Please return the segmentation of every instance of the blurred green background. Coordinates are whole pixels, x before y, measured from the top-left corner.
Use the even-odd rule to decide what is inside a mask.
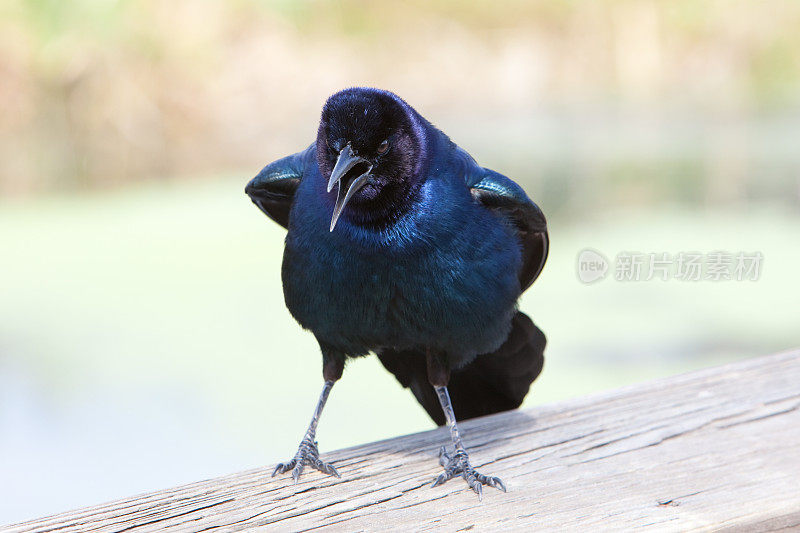
[[[396,91],[481,162],[519,181],[549,216],[552,249],[547,268],[520,304],[549,336],[545,370],[525,402],[530,406],[745,357],[760,355],[800,345],[797,279],[800,260],[800,3],[708,1],[386,2],[11,0],[0,3],[0,412],[0,524],[284,460],[294,453],[321,387],[320,357],[315,341],[284,309],[279,272],[284,231],[264,217],[243,194],[244,183],[264,165],[313,141],[320,108],[328,95],[349,85],[372,85]],[[318,432],[322,451],[433,427],[421,408],[371,357],[353,362],[333,392]],[[613,258],[618,252],[760,251],[765,257],[759,281],[578,282],[576,255],[589,246]]]

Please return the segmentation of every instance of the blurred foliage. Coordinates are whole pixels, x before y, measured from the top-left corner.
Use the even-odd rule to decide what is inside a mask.
[[[367,84],[395,90],[486,163],[501,163],[504,171],[544,194],[552,210],[584,208],[580,198],[590,191],[593,200],[643,202],[656,197],[677,201],[728,202],[777,194],[780,199],[797,199],[800,158],[796,136],[800,117],[800,2],[766,2],[611,0],[587,3],[561,0],[492,2],[447,0],[394,2],[286,0],[256,1],[7,0],[0,7],[0,95],[6,104],[0,119],[0,195],[113,186],[124,182],[236,171],[248,175],[270,160],[309,143],[321,104],[329,94],[348,85]],[[623,199],[614,190],[623,182]]]

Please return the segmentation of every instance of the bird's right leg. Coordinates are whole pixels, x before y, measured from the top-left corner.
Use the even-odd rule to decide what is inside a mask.
[[[336,469],[329,463],[322,462],[319,457],[318,445],[316,439],[316,430],[322,412],[333,384],[341,377],[344,366],[344,357],[338,354],[330,355],[323,350],[323,375],[325,382],[314,412],[313,417],[294,457],[287,462],[278,464],[273,471],[272,476],[292,470],[292,478],[297,482],[306,465],[310,466],[322,472],[337,477],[341,477]]]

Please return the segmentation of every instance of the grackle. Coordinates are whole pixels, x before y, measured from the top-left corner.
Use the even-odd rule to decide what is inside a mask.
[[[448,424],[454,449],[451,454],[442,446],[439,461],[445,470],[432,482],[434,487],[460,474],[481,498],[483,484],[506,491],[501,479],[479,473],[471,465],[455,421],[517,408],[542,369],[545,337],[527,316],[516,309],[517,299],[541,273],[547,257],[549,243],[545,216],[517,184],[501,174],[479,166],[474,159],[394,93],[371,88],[350,88],[332,95],[324,105],[315,142],[305,150],[269,164],[246,186],[246,193],[266,215],[288,230],[282,266],[282,279],[286,306],[300,325],[314,334],[322,351],[324,386],[309,426],[293,459],[276,467],[273,476],[291,470],[296,482],[306,465],[339,478],[336,468],[319,458],[315,429],[333,384],[342,376],[345,359],[374,353],[404,387],[408,387],[437,424]]]

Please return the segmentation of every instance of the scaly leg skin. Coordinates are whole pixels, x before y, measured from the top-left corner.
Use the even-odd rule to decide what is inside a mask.
[[[445,471],[433,481],[432,488],[440,485],[460,474],[471,488],[482,501],[482,486],[487,485],[506,492],[506,488],[503,482],[497,477],[487,476],[478,472],[471,466],[468,455],[462,443],[448,391],[446,386],[436,386],[435,388],[448,425],[455,450],[452,456],[448,454],[444,446],[440,449],[439,460]]]
[[[291,460],[285,463],[279,463],[272,473],[272,477],[292,470],[292,476],[296,484],[305,467],[310,466],[326,474],[339,478],[340,476],[337,470],[331,464],[323,462],[319,458],[319,453],[315,436],[317,425],[331,389],[334,383],[334,380],[326,380],[312,419],[295,455]]]

